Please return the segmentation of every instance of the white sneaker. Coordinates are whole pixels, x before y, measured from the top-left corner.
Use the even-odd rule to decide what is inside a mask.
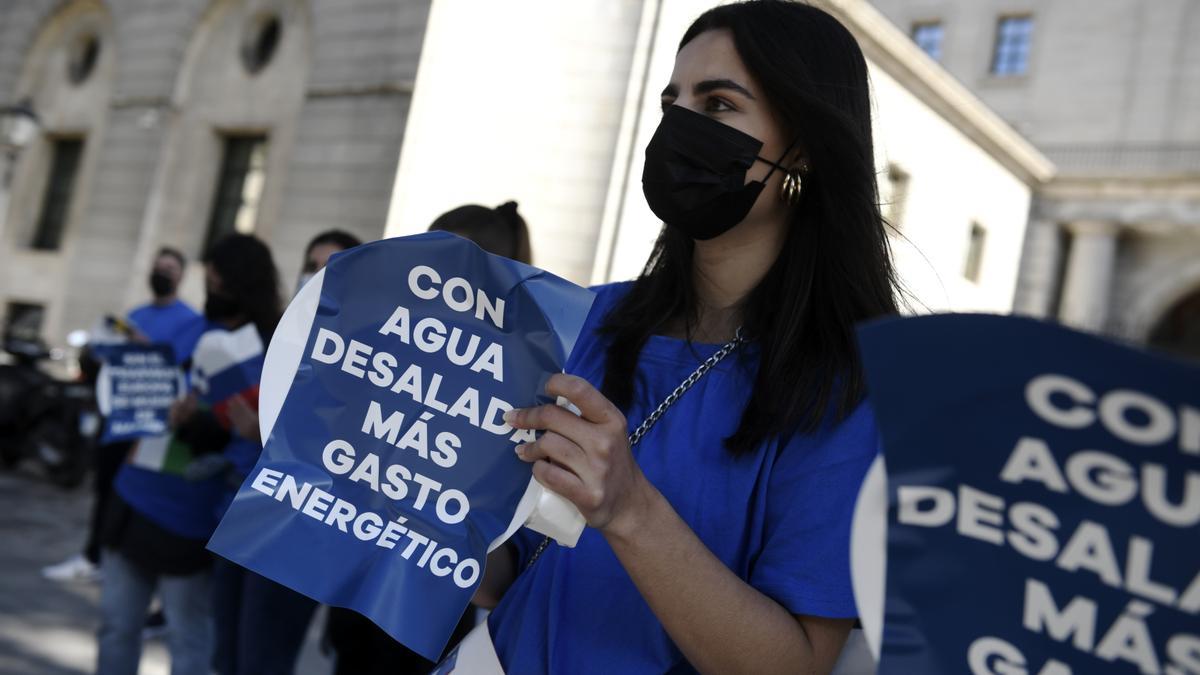
[[[46,579],[63,582],[71,582],[76,581],[91,582],[98,581],[101,575],[99,567],[80,554],[77,554],[57,564],[42,568],[41,573]]]

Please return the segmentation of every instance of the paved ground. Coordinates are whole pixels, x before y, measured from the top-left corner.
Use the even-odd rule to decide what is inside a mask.
[[[0,673],[7,675],[81,675],[93,672],[96,653],[95,632],[98,625],[98,587],[93,584],[61,584],[44,580],[39,573],[43,566],[56,563],[81,550],[90,506],[90,492],[87,487],[68,492],[44,482],[32,471],[0,472]],[[323,612],[313,623],[296,675],[324,675],[332,669],[317,647],[318,630],[324,623]],[[164,644],[159,641],[147,641],[139,675],[167,675],[169,661]]]

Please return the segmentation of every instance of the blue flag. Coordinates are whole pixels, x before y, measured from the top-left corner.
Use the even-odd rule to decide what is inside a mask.
[[[870,395],[881,432],[887,479],[886,588],[880,674],[1051,675],[1121,673],[1200,673],[1200,368],[1096,337],[1028,319],[979,315],[946,315],[875,322],[859,330]]]
[[[108,443],[166,434],[168,430],[167,417],[171,405],[180,395],[184,386],[184,376],[179,366],[175,364],[171,346],[164,344],[112,344],[92,347],[93,354],[103,363],[97,379],[96,393],[98,407],[105,418],[100,443]]]
[[[514,444],[534,439],[531,432],[511,429],[501,418],[506,410],[543,403],[545,380],[562,370],[591,305],[592,293],[541,270],[486,253],[466,240],[441,232],[369,243],[338,254],[301,291],[289,307],[268,348],[258,404],[265,448],[208,545],[214,552],[322,602],[353,609],[372,619],[394,638],[431,660],[437,660],[482,577],[487,553],[518,529],[530,511],[531,467],[514,456]]]

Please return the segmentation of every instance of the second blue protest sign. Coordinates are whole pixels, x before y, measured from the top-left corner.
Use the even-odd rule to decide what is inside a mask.
[[[511,534],[525,518],[517,510],[531,482],[530,467],[516,458],[511,448],[533,436],[507,426],[501,418],[506,410],[542,403],[545,380],[562,369],[591,305],[591,293],[541,270],[485,253],[471,243],[443,232],[369,243],[337,255],[295,298],[271,341],[264,368],[260,405],[264,450],[208,545],[218,554],[325,603],[355,609],[373,620],[400,642],[435,661],[481,579],[487,552]]]
[[[115,344],[92,347],[92,351],[103,363],[97,378],[96,394],[98,407],[105,419],[101,442],[109,443],[165,434],[168,430],[167,421],[169,407],[180,395],[184,386],[182,370],[175,363],[171,346],[163,344]]]
[[[1200,560],[1195,552],[1200,533],[1200,368],[1064,328],[1021,318],[951,315],[884,321],[862,328],[860,337],[870,392],[883,440],[887,490],[885,592],[856,572],[856,592],[865,627],[873,624],[871,591],[884,593],[880,674],[1050,675],[1129,673],[1176,675],[1200,672]],[[856,546],[856,566],[881,552]],[[870,502],[867,487],[859,503]]]

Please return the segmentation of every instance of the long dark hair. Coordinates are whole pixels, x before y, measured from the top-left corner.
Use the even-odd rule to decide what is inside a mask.
[[[205,255],[204,262],[212,266],[221,280],[222,293],[236,299],[243,313],[255,326],[264,344],[268,343],[281,317],[281,306],[278,275],[270,250],[262,241],[251,235],[235,233],[223,237],[212,246]]]
[[[765,440],[796,430],[807,434],[848,415],[864,399],[865,387],[853,329],[857,322],[897,312],[896,283],[887,236],[879,208],[873,154],[868,76],[864,57],[852,35],[834,17],[814,7],[784,0],[757,0],[713,8],[698,18],[683,36],[680,49],[704,31],[728,29],[743,63],[757,80],[788,133],[799,139],[809,161],[801,198],[791,210],[787,234],[777,260],[742,303],[743,330],[761,349],[753,388],[736,432],[724,442],[733,454],[748,453]],[[665,226],[641,275],[615,309],[605,317],[601,330],[611,336],[603,390],[619,406],[626,409],[633,398],[633,374],[642,348],[649,336],[664,329],[672,321],[682,320],[690,333],[698,312],[693,280],[693,240],[676,230]]]
[[[447,231],[469,239],[490,253],[503,256],[530,265],[532,257],[528,228],[525,221],[518,211],[518,202],[509,201],[493,209],[478,205],[467,205],[455,208],[439,216],[429,227],[429,231]]]

